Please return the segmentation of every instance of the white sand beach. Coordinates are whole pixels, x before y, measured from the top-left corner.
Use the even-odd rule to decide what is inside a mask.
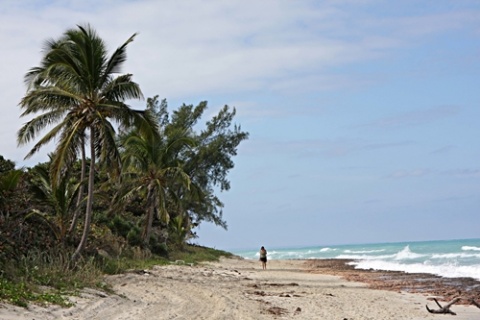
[[[180,265],[158,266],[144,272],[128,272],[120,275],[108,276],[105,280],[111,284],[115,292],[111,294],[89,289],[83,291],[81,295],[70,299],[76,304],[68,309],[56,306],[43,307],[31,305],[28,309],[4,304],[0,304],[0,320],[11,320],[96,319],[102,320],[151,319],[308,319],[343,320],[380,319],[384,320],[449,319],[450,315],[429,314],[424,306],[428,304],[433,310],[438,307],[424,295],[371,289],[366,284],[355,282],[349,282],[337,276],[307,272],[305,261],[299,260],[273,260],[268,262],[268,269],[264,271],[258,261],[230,258],[194,266]],[[455,305],[450,309],[458,314],[451,319],[462,320],[480,319],[480,309],[473,306]]]

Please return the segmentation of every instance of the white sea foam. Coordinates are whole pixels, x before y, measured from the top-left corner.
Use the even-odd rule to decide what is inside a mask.
[[[381,255],[377,256],[371,255],[361,254],[342,254],[335,257],[337,259],[342,259],[361,260],[376,260],[378,259],[383,260],[387,260],[392,259],[396,256],[395,254],[387,255]]]
[[[350,250],[343,251],[346,253],[349,251],[353,254],[342,254],[337,256],[336,258],[341,259],[367,260],[412,260],[421,258],[426,256],[426,255],[415,253],[410,250],[409,246],[406,246],[400,251],[396,253],[381,255],[375,255],[371,253],[375,253],[384,252],[384,250],[371,250],[367,252],[361,254],[357,254]]]
[[[356,267],[354,268],[363,269],[367,269],[396,271],[400,271],[408,273],[428,273],[450,278],[463,277],[469,277],[480,281],[480,265],[466,266],[460,266],[450,263],[439,265],[431,265],[423,263],[406,264],[389,261],[377,260],[364,260],[350,263]]]
[[[369,250],[350,250],[346,249],[348,250],[344,250],[344,253],[361,254],[375,253],[384,252],[385,250],[386,249]]]
[[[273,259],[297,259],[299,255],[300,254],[296,251],[279,251],[273,250],[268,252],[269,257]],[[257,251],[256,256],[259,256],[259,252],[258,253]]]
[[[462,248],[461,249],[465,251],[480,251],[480,247],[470,246],[462,246]]]
[[[456,259],[460,258],[465,259],[472,258],[476,258],[480,259],[480,253],[444,253],[442,254],[433,254],[431,255],[431,259]]]
[[[408,245],[405,248],[396,254],[395,255],[395,260],[405,260],[416,259],[426,256],[424,255],[415,253],[411,251]]]
[[[469,277],[480,280],[480,239],[439,241],[361,245],[322,246],[318,247],[311,246],[302,248],[270,248],[268,257],[272,260],[281,259],[330,259],[330,258],[355,260],[356,266],[363,269],[393,270],[414,273],[429,273],[447,277]],[[246,258],[258,260],[258,249],[255,249],[236,253]]]

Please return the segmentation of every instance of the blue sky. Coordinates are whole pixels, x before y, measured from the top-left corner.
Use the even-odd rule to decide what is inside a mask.
[[[372,0],[300,1],[73,1],[5,1],[0,4],[2,62],[0,66],[3,110],[0,122],[0,154],[22,166],[46,160],[47,148],[28,161],[22,161],[29,147],[16,148],[16,132],[27,119],[20,119],[18,103],[25,92],[23,75],[40,62],[42,45],[48,38],[58,38],[66,29],[89,22],[113,50],[137,31],[139,36],[130,44],[124,71],[132,73],[147,98],[157,95],[168,100],[170,109],[207,100],[210,106],[205,121],[226,104],[237,109],[236,121],[251,137],[239,147],[234,169],[230,172],[231,190],[221,195],[228,231],[206,224],[199,227],[197,244],[228,250],[244,248],[342,244],[469,238],[480,237],[480,80],[480,3],[476,1],[376,1]],[[145,102],[131,101],[133,108],[144,108]]]

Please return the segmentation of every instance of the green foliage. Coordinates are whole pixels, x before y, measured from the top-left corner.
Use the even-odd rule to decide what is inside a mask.
[[[228,172],[233,168],[238,145],[249,136],[233,123],[236,111],[226,106],[201,129],[199,123],[208,106],[205,101],[196,105],[183,105],[169,114],[166,100],[158,101],[158,96],[148,99],[145,112],[133,110],[123,101],[142,98],[140,87],[132,80],[132,74],[118,74],[119,69],[126,59],[126,46],[134,40],[135,34],[108,57],[104,42],[90,26],[80,26],[65,32],[60,38],[46,43],[40,65],[31,69],[24,77],[29,88],[20,103],[23,116],[31,118],[18,130],[17,141],[21,146],[38,138],[27,158],[52,141],[56,142],[50,161],[38,165],[30,170],[16,170],[14,162],[0,157],[0,300],[24,306],[30,301],[68,305],[62,295],[86,286],[107,289],[101,276],[140,267],[144,268],[174,260],[183,260],[189,263],[216,259],[229,253],[185,244],[195,236],[193,229],[203,222],[212,222],[223,228],[228,227],[222,216],[223,204],[214,192],[229,190]],[[52,290],[43,292],[44,285]],[[49,131],[39,138],[44,129]]]
[[[55,236],[56,240],[63,245],[70,225],[70,221],[77,205],[77,193],[81,184],[76,183],[66,174],[62,175],[58,183],[53,183],[49,173],[48,166],[37,165],[30,171],[35,175],[31,182],[31,191],[34,195],[35,202],[34,206],[26,217],[27,219],[33,216],[37,217],[42,222],[51,229]]]
[[[187,245],[184,250],[180,250],[172,252],[169,257],[171,261],[181,260],[187,263],[197,263],[203,261],[217,261],[221,257],[233,257],[233,254],[225,251],[209,248],[201,246],[191,245]]]
[[[133,246],[140,245],[142,245],[143,241],[142,239],[140,227],[134,226],[128,232],[126,237],[128,241],[129,244]]]
[[[12,216],[4,216],[0,215],[0,266],[5,265],[4,269],[2,271],[13,266],[15,262],[19,261],[30,252],[38,250],[41,248],[46,251],[56,246],[56,243],[50,231],[42,224],[38,224],[33,221],[25,221],[23,217],[20,214]]]
[[[144,229],[142,233],[143,245],[149,245],[153,222],[155,218],[164,224],[168,224],[171,217],[169,203],[175,203],[179,195],[178,190],[188,190],[190,185],[190,178],[183,172],[182,163],[178,157],[178,150],[185,148],[191,148],[194,142],[184,130],[178,130],[174,133],[167,134],[158,125],[158,120],[152,116],[158,114],[155,110],[147,109],[144,117],[150,121],[147,127],[140,130],[133,130],[123,134],[120,138],[123,154],[122,158],[124,167],[123,178],[126,183],[124,183],[123,198],[130,198],[135,194],[141,194],[145,199],[144,211],[146,216],[144,222]]]
[[[13,170],[11,171],[3,172],[0,177],[0,187],[2,191],[2,192],[6,192],[11,191],[15,189],[20,179],[23,172],[19,170]]]
[[[15,212],[17,208],[21,208],[21,204],[27,200],[25,196],[20,192],[23,185],[23,181],[26,173],[22,170],[15,169],[15,164],[11,161],[6,159],[2,156],[0,156],[0,215],[7,215]]]
[[[147,269],[157,265],[164,265],[179,260],[194,264],[203,261],[217,261],[221,256],[232,257],[231,253],[199,246],[187,245],[182,250],[170,251],[168,258],[152,254],[147,250],[143,250],[139,247],[126,247],[122,254],[115,257],[108,255],[101,256],[93,255],[89,258],[80,260],[73,265],[70,259],[71,252],[60,250],[52,250],[48,252],[33,250],[17,261],[13,260],[8,265],[4,265],[0,277],[0,300],[17,305],[25,307],[31,302],[41,304],[50,303],[68,307],[70,303],[66,296],[74,294],[84,287],[91,287],[111,292],[111,288],[103,280],[104,274],[117,274],[132,269]]]
[[[169,239],[172,244],[178,248],[182,249],[186,241],[190,231],[188,227],[188,225],[186,225],[186,220],[183,216],[179,215],[170,221],[169,226]]]
[[[0,278],[0,300],[5,301],[14,305],[15,305],[27,308],[29,302],[33,302],[41,304],[54,304],[66,307],[71,306],[71,304],[67,298],[59,292],[46,292],[40,293],[32,291],[24,282],[20,283],[14,283],[6,279]]]
[[[28,85],[28,91],[19,104],[23,111],[22,116],[36,115],[18,130],[17,140],[20,145],[25,144],[36,138],[40,132],[47,128],[51,130],[37,142],[26,157],[30,157],[46,144],[58,137],[50,168],[52,184],[56,185],[62,172],[71,167],[81,153],[82,161],[85,162],[85,146],[89,143],[90,162],[83,234],[72,259],[78,259],[87,243],[93,211],[95,180],[95,172],[97,160],[114,175],[120,169],[120,157],[115,140],[116,132],[113,123],[118,124],[120,128],[139,124],[143,122],[142,113],[131,109],[124,101],[128,99],[139,99],[143,98],[139,85],[132,81],[132,74],[118,74],[119,70],[126,59],[126,47],[134,40],[135,34],[108,57],[105,43],[90,25],[67,30],[58,40],[51,40],[46,43],[40,66],[32,68],[25,76],[25,80]]]
[[[67,251],[54,249],[48,252],[36,251],[32,250],[18,262],[17,267],[16,277],[34,285],[39,285],[51,287],[60,290],[69,290],[81,288],[94,285],[101,273],[98,269],[97,261],[91,258],[74,264],[70,261],[71,252]]]
[[[228,173],[234,166],[232,157],[236,155],[238,145],[248,137],[248,133],[242,131],[239,125],[232,125],[236,112],[225,105],[219,113],[206,123],[206,127],[198,133],[199,122],[207,107],[207,102],[202,102],[196,106],[184,104],[169,115],[166,99],[159,102],[158,96],[147,99],[147,112],[156,118],[156,127],[159,131],[152,131],[150,135],[142,135],[136,132],[125,133],[122,140],[126,166],[130,165],[129,178],[137,177],[137,192],[142,188],[147,189],[143,193],[147,203],[145,209],[149,217],[146,221],[152,221],[153,212],[159,214],[158,219],[169,226],[169,241],[181,246],[181,242],[195,236],[193,229],[204,221],[211,222],[226,229],[227,225],[222,218],[223,204],[213,191],[217,190],[226,191],[231,187],[227,177]],[[187,186],[185,180],[173,179],[173,171],[189,178]],[[168,222],[181,216],[182,221]],[[148,229],[143,235],[148,237]],[[170,218],[161,220],[163,216]]]
[[[8,269],[5,269],[0,278],[0,300],[8,302],[17,305],[26,307],[28,302],[41,303],[52,303],[64,306],[69,306],[70,302],[65,295],[72,295],[77,290],[84,287],[95,287],[102,275],[101,271],[93,260],[84,261],[72,267],[70,260],[71,253],[62,251],[43,252],[32,250],[27,254],[17,261],[11,261]]]
[[[138,247],[131,252],[128,257],[122,257],[118,259],[110,259],[103,264],[103,271],[108,274],[118,274],[133,269],[149,269],[156,265],[164,265],[172,263],[179,260],[189,264],[196,264],[205,261],[217,261],[221,257],[233,257],[233,254],[228,252],[200,246],[190,245],[186,245],[183,249],[170,252],[168,259],[164,257],[156,255],[150,255],[144,251],[140,250]]]
[[[121,216],[119,215],[115,215],[108,223],[109,228],[115,233],[128,239],[128,235],[135,227],[132,221],[130,220],[125,219]]]
[[[164,257],[154,256],[150,256],[149,258],[136,256],[134,257],[124,257],[117,259],[110,259],[106,260],[102,266],[102,271],[105,273],[110,275],[117,274],[130,270],[135,269],[147,269],[151,268],[156,265],[165,265],[170,263],[170,261]]]
[[[165,242],[159,241],[151,241],[150,244],[150,248],[152,252],[153,253],[160,256],[164,257],[168,257],[169,253],[169,249],[167,244]]]
[[[184,199],[182,204],[184,209],[188,212],[193,226],[198,225],[204,221],[212,222],[226,229],[227,225],[222,218],[222,212],[223,204],[218,197],[214,194],[214,190],[218,189],[225,191],[230,189],[230,183],[227,177],[228,173],[234,166],[232,157],[236,155],[238,145],[244,140],[248,139],[248,133],[242,131],[240,127],[232,124],[236,111],[225,106],[210,120],[206,122],[206,128],[196,134],[194,128],[207,108],[207,102],[203,101],[195,107],[191,105],[183,105],[173,113],[171,121],[167,127],[186,128],[191,131],[196,144],[195,148],[184,150],[179,154],[184,164],[184,171],[189,175],[192,182],[192,190]]]
[[[0,154],[0,174],[10,171],[14,170],[15,168],[15,164],[13,161],[6,159],[2,156]]]

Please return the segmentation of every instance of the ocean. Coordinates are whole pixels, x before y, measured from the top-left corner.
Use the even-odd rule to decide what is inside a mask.
[[[480,239],[468,239],[464,240],[449,240],[414,242],[382,243],[368,244],[317,246],[290,248],[270,248],[266,246],[269,260],[282,259],[353,259],[352,264],[359,269],[366,269],[400,271],[408,273],[427,273],[449,278],[466,277],[480,280]],[[251,250],[232,251],[232,253],[245,258],[259,260],[259,248]]]

